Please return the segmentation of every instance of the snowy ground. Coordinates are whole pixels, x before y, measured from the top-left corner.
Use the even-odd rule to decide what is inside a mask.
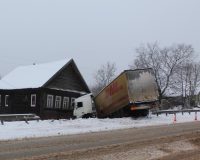
[[[67,135],[84,133],[93,132],[113,130],[119,129],[132,128],[137,128],[139,127],[150,126],[168,124],[172,124],[174,119],[174,115],[169,115],[167,116],[163,114],[157,117],[156,115],[151,115],[147,118],[141,118],[137,119],[129,118],[107,119],[99,119],[95,118],[91,119],[87,119],[65,120],[57,120],[53,121],[49,120],[42,121],[36,122],[38,121],[30,121],[28,125],[24,122],[5,122],[4,125],[0,125],[0,140],[20,139],[24,138],[37,137],[43,137],[63,135]],[[190,122],[195,121],[195,113],[191,113],[189,116],[189,113],[184,113],[184,115],[180,114],[177,114],[177,123]],[[200,120],[200,113],[198,113],[198,117]]]

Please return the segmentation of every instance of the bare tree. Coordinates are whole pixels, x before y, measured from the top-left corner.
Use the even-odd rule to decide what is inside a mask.
[[[117,70],[116,65],[115,63],[107,62],[107,63],[103,65],[95,72],[94,77],[95,80],[95,84],[91,89],[94,95],[98,94],[100,91],[101,90],[111,82],[115,77],[115,75]]]
[[[133,65],[131,65],[131,68],[152,68],[154,71],[156,82],[157,82],[160,99],[160,101],[170,87],[169,87],[173,82],[172,75],[173,77],[174,72],[176,69],[176,67],[187,61],[191,59],[193,52],[194,52],[192,46],[190,45],[181,44],[168,47],[161,48],[157,43],[153,43],[155,44],[150,44],[144,45],[136,49],[138,56],[135,60]]]
[[[198,63],[192,62],[190,63],[186,63],[176,68],[176,72],[173,77],[174,78],[174,82],[172,86],[171,84],[172,89],[170,90],[173,90],[175,94],[178,94],[182,96],[182,99],[183,107],[187,107],[194,106],[195,104],[194,98],[198,91],[197,89],[199,88],[200,84],[200,64]]]

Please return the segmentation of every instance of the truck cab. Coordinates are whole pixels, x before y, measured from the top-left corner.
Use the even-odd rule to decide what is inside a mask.
[[[93,99],[93,95],[90,93],[91,94],[87,94],[76,99],[75,98],[74,105],[74,113],[73,113],[76,118],[85,118],[94,117],[96,115],[96,111]]]

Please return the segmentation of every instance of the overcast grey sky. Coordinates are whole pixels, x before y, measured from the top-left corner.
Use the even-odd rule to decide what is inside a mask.
[[[184,43],[193,45],[198,54],[200,50],[200,0],[0,0],[0,74],[4,75],[19,65],[31,64],[34,62],[39,63],[62,59],[63,58],[74,58],[79,68],[89,85],[92,83],[92,77],[95,70],[102,64],[108,61],[116,62],[118,68],[118,72],[128,68],[128,65],[132,62],[135,57],[135,49],[142,43],[153,42],[157,41],[163,45],[168,45],[176,43]]]

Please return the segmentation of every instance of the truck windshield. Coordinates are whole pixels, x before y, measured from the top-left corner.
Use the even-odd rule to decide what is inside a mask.
[[[79,108],[83,107],[83,102],[78,102],[77,104],[77,108]]]

